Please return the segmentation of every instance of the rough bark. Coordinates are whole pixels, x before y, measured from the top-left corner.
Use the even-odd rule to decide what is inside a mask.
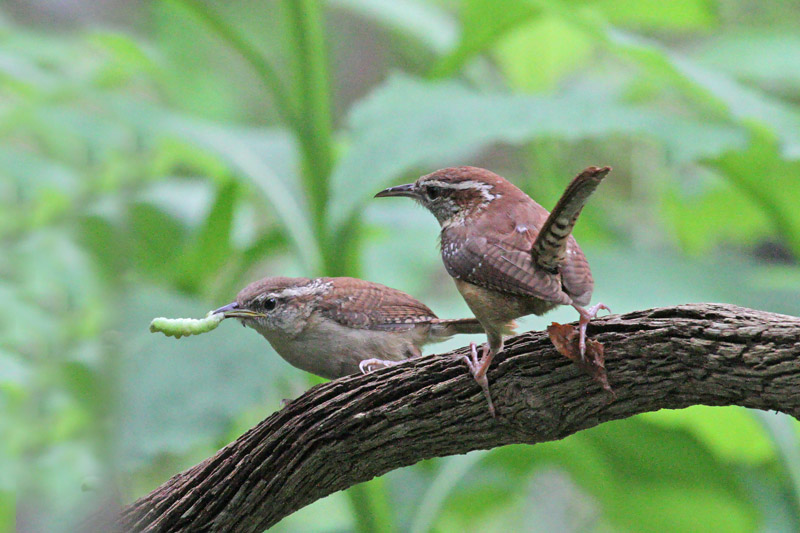
[[[590,337],[604,343],[608,378],[618,397],[613,403],[593,380],[556,352],[545,333],[531,332],[509,340],[488,374],[499,418],[491,419],[482,392],[458,357],[465,349],[438,356],[424,357],[365,376],[350,376],[315,387],[200,464],[169,479],[165,484],[120,511],[118,528],[128,531],[218,531],[259,532],[313,501],[389,471],[425,459],[516,443],[535,443],[560,439],[585,428],[648,411],[694,405],[734,405],[780,411],[800,418],[800,318],[720,304],[691,304],[677,307],[654,309],[596,319],[589,327]]]

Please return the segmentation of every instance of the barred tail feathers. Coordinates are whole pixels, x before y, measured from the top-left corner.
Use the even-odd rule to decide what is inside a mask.
[[[533,257],[536,264],[547,270],[554,271],[564,262],[567,242],[581,211],[591,195],[600,183],[610,171],[611,167],[588,167],[572,180],[543,225],[533,245],[532,250]]]

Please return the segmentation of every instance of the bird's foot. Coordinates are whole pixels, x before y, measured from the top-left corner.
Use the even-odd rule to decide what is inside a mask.
[[[609,307],[602,303],[598,303],[593,306],[583,309],[585,308],[575,305],[572,306],[580,313],[579,328],[579,347],[581,359],[585,361],[586,341],[586,333],[587,327],[590,321],[595,318],[600,310],[605,310],[611,312]]]
[[[475,380],[480,386],[488,403],[490,413],[492,418],[496,418],[496,413],[490,393],[488,379],[486,374],[494,355],[487,345],[482,346],[482,355],[479,359],[476,343],[472,342],[470,345],[470,355],[462,356]]]
[[[399,364],[401,361],[384,360],[375,358],[363,360],[359,364],[359,368],[363,375],[374,371],[379,369],[386,368]]]

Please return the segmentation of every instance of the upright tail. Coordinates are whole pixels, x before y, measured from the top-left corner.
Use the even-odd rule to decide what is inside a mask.
[[[546,270],[555,271],[564,260],[568,238],[572,231],[582,209],[599,184],[612,169],[609,167],[588,167],[572,180],[543,225],[532,247],[532,252],[535,263]]]
[[[481,334],[485,332],[484,329],[478,320],[474,318],[467,318],[463,319],[437,319],[431,323],[430,335],[434,338],[439,338],[443,339],[451,337],[457,334]]]

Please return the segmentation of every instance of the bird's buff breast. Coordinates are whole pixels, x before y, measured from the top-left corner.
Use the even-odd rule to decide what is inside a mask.
[[[298,335],[290,337],[271,331],[264,335],[279,355],[293,366],[328,379],[333,379],[359,372],[359,363],[363,360],[373,358],[392,360],[404,360],[413,354],[413,332],[393,333],[345,327],[335,321],[312,316],[306,328]]]
[[[532,314],[541,315],[554,308],[555,304],[534,297],[522,298],[483,288],[458,279],[454,279],[456,286],[470,308],[478,319],[486,326],[490,326],[494,331],[501,332],[508,329],[508,325],[517,318]]]

